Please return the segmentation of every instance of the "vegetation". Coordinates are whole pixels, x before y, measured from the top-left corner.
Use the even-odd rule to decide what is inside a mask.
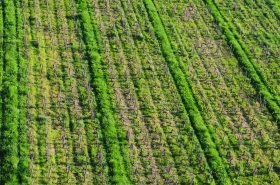
[[[279,184],[280,180],[279,144],[280,140],[280,80],[279,61],[280,21],[279,2],[274,0],[235,0],[202,0],[65,0],[21,0],[17,1],[3,0],[0,7],[0,93],[0,184],[180,184]]]

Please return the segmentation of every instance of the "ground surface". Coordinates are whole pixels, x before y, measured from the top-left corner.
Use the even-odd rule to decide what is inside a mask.
[[[100,0],[2,0],[0,8],[0,89],[1,93],[0,132],[0,184],[78,184],[116,184],[120,185],[133,184],[248,184],[280,184],[280,1],[272,0]]]

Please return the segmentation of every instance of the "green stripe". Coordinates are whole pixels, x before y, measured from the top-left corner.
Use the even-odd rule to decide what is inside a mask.
[[[2,98],[3,102],[3,106],[2,133],[2,140],[1,145],[0,154],[2,158],[1,165],[1,172],[2,176],[0,184],[18,184],[18,179],[17,175],[18,171],[18,161],[19,163],[18,154],[18,116],[19,112],[18,107],[18,87],[17,76],[18,72],[17,53],[17,49],[16,44],[10,42],[16,40],[16,22],[15,9],[13,1],[8,0],[4,0],[3,4],[4,10],[4,28],[5,26],[4,35],[5,40],[4,43],[4,66],[3,85]]]
[[[123,158],[120,151],[120,143],[118,139],[115,116],[111,106],[110,98],[107,92],[108,92],[107,82],[104,76],[104,72],[102,70],[103,66],[102,65],[101,56],[99,52],[99,49],[96,38],[100,38],[100,36],[97,36],[98,32],[95,28],[91,23],[91,18],[88,12],[87,4],[86,0],[79,0],[78,3],[79,16],[80,16],[83,38],[86,44],[86,54],[88,58],[89,68],[91,75],[92,80],[91,81],[93,89],[96,94],[98,109],[98,117],[101,122],[101,126],[103,130],[103,134],[105,139],[105,145],[107,154],[110,173],[112,178],[110,179],[112,184],[130,184],[125,167],[123,162]]]
[[[242,65],[249,74],[253,81],[253,84],[258,92],[262,95],[266,102],[269,109],[273,115],[275,119],[276,120],[280,120],[280,109],[278,104],[280,103],[279,96],[277,96],[275,90],[271,87],[269,86],[265,76],[260,70],[253,60],[251,56],[247,55],[249,51],[247,47],[245,45],[241,40],[233,25],[228,21],[228,22],[225,21],[219,11],[215,5],[212,1],[213,0],[204,0],[206,4],[210,7],[212,15],[214,16],[219,25],[223,30],[225,35],[227,38],[228,44],[232,46],[233,47],[236,58],[238,58],[238,62]],[[245,51],[243,50],[246,49]]]
[[[203,149],[204,149],[205,155],[214,173],[214,176],[218,184],[231,184],[230,178],[229,178],[221,159],[216,149],[216,145],[212,140],[210,134],[196,105],[195,100],[192,94],[188,83],[186,82],[184,74],[181,70],[178,62],[174,54],[165,31],[157,12],[156,8],[151,0],[143,0],[148,11],[149,17],[152,23],[155,30],[156,35],[161,46],[163,54],[169,66],[170,71],[173,77],[178,90],[182,100],[190,116],[191,122]]]

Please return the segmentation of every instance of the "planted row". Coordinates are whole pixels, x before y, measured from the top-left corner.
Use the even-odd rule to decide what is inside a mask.
[[[279,24],[276,17],[274,16],[272,11],[261,1],[250,2],[238,1],[234,3],[234,8],[231,7],[232,3],[231,1],[225,1],[222,3],[217,3],[215,4],[219,10],[222,16],[226,17],[225,21],[231,22],[235,29],[242,38],[237,42],[241,41],[242,47],[245,46],[251,50],[249,51],[244,50],[248,56],[253,56],[253,58],[249,58],[253,63],[257,65],[256,71],[264,76],[267,83],[275,92],[279,92],[280,88],[277,81],[279,81],[279,73],[276,68],[279,68],[279,61],[278,56],[279,54],[277,45],[279,45],[279,37],[278,30]]]
[[[100,127],[99,120],[94,117],[95,112],[96,108],[96,99],[94,94],[91,90],[88,80],[89,73],[85,72],[87,64],[82,60],[82,50],[79,49],[79,42],[77,36],[74,31],[75,30],[81,34],[81,29],[75,26],[78,20],[75,18],[76,13],[76,8],[74,3],[71,4],[69,0],[65,0],[66,17],[75,17],[74,19],[67,19],[66,30],[74,30],[68,33],[68,38],[72,46],[70,51],[68,51],[70,56],[72,57],[73,63],[68,63],[68,68],[69,72],[68,75],[71,76],[71,80],[66,78],[66,84],[73,90],[74,105],[71,106],[71,120],[84,119],[84,126],[86,137],[87,150],[90,162],[88,165],[92,166],[87,170],[92,172],[87,175],[87,180],[85,183],[93,182],[93,184],[105,184],[107,181],[106,177],[108,176],[108,166],[106,160],[106,155],[102,141],[104,140]],[[70,125],[70,130],[80,131],[82,129],[76,127],[80,125],[72,122]],[[82,109],[80,112],[78,108],[80,103]],[[75,88],[71,87],[74,83],[76,86]],[[70,166],[72,162],[69,162],[69,166]],[[78,158],[76,154],[74,157]],[[76,150],[77,153],[80,150]],[[73,168],[72,171],[76,171]]]
[[[215,177],[218,183],[226,184],[230,184],[230,180],[221,159],[220,158],[215,145],[211,139],[211,137],[199,111],[196,105],[195,100],[192,94],[188,84],[185,80],[185,76],[179,67],[179,65],[174,55],[168,39],[163,27],[160,19],[154,6],[152,1],[148,0],[143,0],[148,11],[149,16],[152,23],[154,27],[156,35],[161,45],[162,51],[165,58],[168,64],[171,73],[173,77],[178,90],[182,100],[189,114],[195,131],[201,144],[210,165],[214,173],[214,177]]]
[[[101,13],[95,13],[102,16],[99,21],[102,29],[102,35],[103,43],[109,43],[109,46],[105,50],[107,60],[109,60],[108,64],[111,77],[111,80],[115,80],[113,84],[116,97],[120,112],[118,113],[121,118],[123,127],[125,127],[127,131],[127,138],[130,144],[130,155],[136,155],[130,162],[133,167],[131,171],[131,176],[133,179],[133,183],[139,184],[144,183],[161,184],[165,182],[176,182],[177,173],[171,166],[169,169],[170,175],[167,171],[166,165],[171,163],[172,159],[169,152],[168,148],[165,144],[165,139],[163,134],[161,144],[159,144],[159,134],[156,134],[160,129],[158,116],[154,108],[154,103],[151,98],[148,85],[150,80],[145,78],[143,71],[142,61],[139,57],[139,54],[134,46],[133,40],[127,20],[121,8],[120,2],[115,2],[110,4],[110,9],[115,10],[114,15],[120,15],[116,18],[114,16],[106,14],[105,10],[100,7],[97,7],[98,10],[102,10]],[[108,33],[113,33],[115,35],[107,38]],[[123,29],[123,25],[127,25],[125,29]],[[139,156],[136,160],[134,159],[137,155]],[[122,19],[122,23],[118,22]],[[113,28],[110,27],[113,23]]]
[[[2,93],[2,85],[3,69],[3,51],[3,47],[4,41],[3,37],[0,37],[0,68],[0,93]],[[3,20],[3,1],[0,1],[0,35],[3,35],[4,32],[3,27],[4,27]],[[3,121],[2,120],[2,112],[1,110],[0,112],[0,141],[2,141],[2,125]],[[2,101],[2,96],[0,99],[0,107],[2,111],[3,104]],[[0,156],[0,166],[2,163],[2,159]],[[2,178],[2,174],[0,173],[0,179]],[[0,167],[0,171],[1,173],[2,168],[1,170],[1,165]],[[1,150],[1,143],[0,145],[0,152]]]
[[[228,53],[230,47],[222,47],[216,46],[217,42],[220,44],[221,40],[214,40],[213,38],[216,32],[208,29],[213,27],[211,21],[211,25],[204,25],[203,21],[200,17],[201,15],[211,19],[211,15],[205,12],[204,6],[193,7],[199,2],[193,3],[187,7],[179,3],[166,5],[159,0],[155,0],[157,8],[160,12],[166,31],[168,36],[171,44],[174,52],[178,51],[177,60],[187,64],[183,71],[189,71],[192,77],[193,85],[194,93],[198,91],[198,99],[204,100],[200,103],[196,102],[214,141],[228,173],[234,182],[237,176],[236,171],[231,165],[240,164],[243,162],[242,158],[234,157],[234,160],[228,160],[231,158],[226,157],[226,153],[230,151],[232,156],[241,155],[245,150],[234,146],[241,145],[248,146],[245,148],[251,152],[259,150],[261,144],[268,141],[265,138],[265,132],[261,135],[257,134],[258,129],[249,127],[252,132],[256,133],[258,142],[254,142],[252,149],[251,141],[241,139],[237,143],[238,134],[241,133],[238,128],[242,128],[245,125],[259,124],[253,112],[248,113],[247,109],[251,109],[248,100],[250,99],[244,97],[243,89],[247,89],[247,85],[251,87],[250,83],[244,83],[245,76],[241,73],[241,69],[237,67],[229,67],[237,64],[235,58]],[[188,13],[191,8],[201,12],[199,16],[197,11],[193,20],[187,19],[188,23],[181,22],[181,17]],[[185,55],[180,56],[180,51],[186,47],[192,57],[187,59]],[[257,153],[264,157],[261,166],[267,166],[269,159],[266,154]],[[244,181],[244,171],[240,171],[238,181]],[[198,30],[200,32],[190,38],[188,36],[193,30]],[[168,16],[165,12],[176,12],[176,16]],[[229,76],[234,71],[239,71],[239,73],[234,72],[229,83]],[[242,134],[244,138],[248,138],[248,134]],[[257,110],[257,116],[261,115],[260,110]],[[221,124],[215,124],[216,118]],[[268,123],[268,121],[261,120],[261,123]],[[209,34],[205,37],[202,37],[205,33]],[[246,112],[247,115],[242,115],[242,112]],[[250,170],[247,166],[243,169]],[[246,116],[248,116],[250,120],[246,120]],[[258,162],[255,158],[252,162]],[[223,45],[227,46],[224,40]],[[166,11],[161,7],[166,7]],[[223,49],[216,50],[218,47]],[[252,122],[252,116],[255,117]],[[210,116],[214,114],[216,116]],[[269,177],[265,179],[269,180]],[[211,111],[212,106],[213,112]]]
[[[111,182],[118,184],[130,184],[127,174],[126,169],[123,163],[123,158],[120,151],[121,150],[119,141],[118,136],[114,114],[114,110],[112,110],[111,105],[110,98],[108,94],[108,86],[102,70],[101,55],[97,52],[99,51],[97,42],[96,41],[98,31],[94,29],[91,23],[91,18],[88,12],[87,3],[85,0],[80,0],[78,3],[78,8],[82,31],[83,35],[82,36],[84,41],[86,45],[86,55],[88,59],[88,64],[91,75],[92,80],[91,81],[95,94],[96,92],[97,101],[98,117],[101,121],[101,125],[105,139],[105,143],[108,159],[108,163],[110,167],[110,172],[109,172],[112,177]]]
[[[210,0],[204,0],[206,4],[210,7],[212,13],[219,25],[223,30],[225,35],[226,35],[228,43],[234,48],[234,53],[238,59],[238,60],[248,73],[250,76],[252,80],[254,85],[259,92],[263,97],[267,103],[268,107],[273,115],[274,115],[275,120],[280,120],[280,109],[278,105],[279,102],[280,104],[279,98],[277,94],[267,83],[266,78],[263,73],[259,73],[259,71],[257,72],[258,69],[256,65],[252,63],[252,56],[248,56],[248,47],[247,49],[245,45],[241,46],[240,43],[243,43],[240,37],[233,28],[233,26],[230,22],[226,22],[223,18],[213,2]],[[247,52],[244,52],[244,48],[246,48]]]
[[[19,161],[18,154],[18,121],[19,117],[18,106],[18,79],[17,46],[16,42],[17,36],[16,31],[16,19],[14,2],[7,0],[2,1],[4,10],[3,9],[4,20],[3,20],[5,29],[4,32],[4,39],[5,37],[4,46],[3,71],[2,98],[2,108],[3,116],[2,114],[1,141],[1,146],[0,150],[1,162],[0,164],[1,168],[1,173],[0,184],[18,184],[18,165]]]
[[[273,0],[265,0],[265,1],[275,14],[278,19],[279,23],[280,21],[280,6],[279,1],[275,0],[277,1]]]
[[[29,147],[28,136],[27,113],[26,107],[27,97],[27,74],[26,76],[27,70],[27,64],[24,51],[24,32],[22,28],[24,27],[24,23],[22,15],[21,2],[16,0],[16,4],[17,32],[17,40],[20,42],[17,42],[18,52],[18,80],[19,84],[18,88],[19,104],[18,103],[19,108],[18,131],[19,135],[18,142],[19,147],[18,148],[19,161],[18,172],[19,184],[30,184],[30,180],[29,165],[30,162],[29,157]]]

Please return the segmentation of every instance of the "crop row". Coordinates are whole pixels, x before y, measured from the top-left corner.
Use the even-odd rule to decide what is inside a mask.
[[[70,66],[71,71],[67,75],[66,79],[70,76],[72,78],[66,81],[67,86],[71,89],[73,82],[77,85],[74,95],[74,101],[72,105],[69,105],[73,111],[71,117],[75,117],[77,119],[84,119],[84,124],[86,143],[88,155],[86,161],[88,161],[87,167],[87,171],[83,170],[84,182],[85,184],[91,182],[95,184],[105,184],[107,181],[108,170],[108,166],[106,160],[106,155],[103,143],[103,137],[100,126],[99,121],[95,116],[96,112],[96,99],[94,94],[91,89],[89,73],[86,66],[89,64],[82,60],[83,56],[82,50],[79,47],[79,45],[83,47],[82,44],[82,39],[78,37],[75,33],[80,33],[81,29],[77,26],[78,24],[77,13],[75,4],[71,1],[67,1],[67,4],[65,1],[66,14],[64,18],[68,17],[72,17],[72,19],[68,19],[68,25],[62,27],[66,30],[70,30],[67,38],[65,38],[64,43],[65,47],[69,47],[68,42],[72,43],[69,53],[70,56],[69,61],[71,61],[71,56],[73,59],[73,65],[69,66],[65,70],[65,71],[69,71]],[[72,124],[72,129],[81,130],[73,124]],[[85,146],[82,142],[79,146]],[[80,96],[76,96],[77,92]],[[80,113],[79,109],[83,109]],[[73,54],[71,55],[71,50]],[[64,9],[62,6],[62,10]],[[99,176],[99,178],[95,177]]]
[[[278,1],[272,0],[268,0],[266,1],[265,1],[271,9],[275,14],[275,15],[278,19],[278,23],[280,20],[280,5]]]
[[[277,94],[277,92],[268,85],[265,76],[262,72],[259,72],[258,66],[255,64],[251,56],[248,56],[249,52],[248,48],[245,46],[240,37],[236,32],[233,25],[229,22],[224,20],[214,3],[211,1],[205,1],[209,6],[211,8],[211,12],[214,16],[217,21],[225,34],[230,45],[234,48],[234,52],[239,60],[238,61],[243,65],[245,69],[249,74],[253,81],[257,89],[266,101],[269,108],[274,115],[275,119],[278,120],[280,119],[279,108],[278,104],[279,102],[279,98]]]
[[[24,20],[35,20],[31,24],[32,28],[28,28],[29,24],[24,26],[25,36],[25,53],[28,57],[28,68],[27,72],[28,80],[28,98],[27,102],[28,108],[28,112],[27,116],[29,129],[28,134],[28,138],[31,145],[29,149],[30,159],[29,170],[32,183],[43,183],[50,182],[54,183],[58,181],[68,183],[75,181],[73,174],[77,174],[76,179],[82,182],[88,173],[86,169],[90,170],[87,164],[89,159],[86,157],[87,153],[85,146],[87,146],[82,138],[85,134],[83,131],[83,123],[81,120],[77,121],[70,112],[72,117],[69,117],[67,109],[68,103],[72,103],[70,99],[65,101],[64,97],[72,97],[75,92],[67,94],[70,90],[68,86],[64,84],[65,79],[63,73],[68,65],[67,72],[72,73],[69,68],[69,64],[61,65],[60,53],[57,49],[64,41],[59,34],[54,34],[53,26],[60,27],[56,23],[52,13],[47,16],[42,16],[39,12],[43,13],[55,11],[53,7],[57,7],[58,15],[60,5],[51,1],[43,2],[32,1],[27,7],[28,3],[23,1],[22,6]],[[57,176],[58,173],[64,173],[68,176]],[[30,15],[35,19],[28,19]],[[71,153],[75,153],[75,160]],[[50,83],[53,84],[50,88]],[[80,89],[84,88],[81,85]],[[39,143],[39,148],[36,144]],[[35,63],[33,61],[40,61]]]
[[[177,99],[178,101],[177,109],[175,102],[175,107],[170,105],[169,110],[176,120],[176,114],[180,113],[181,114],[179,119],[184,120],[186,116],[186,110],[182,103],[179,93],[178,93],[175,85],[170,86],[170,80],[174,85],[174,82],[168,68],[168,65],[164,59],[164,57],[161,61],[157,61],[158,55],[162,55],[159,45],[158,41],[152,28],[153,28],[152,24],[149,19],[148,15],[143,4],[134,2],[130,3],[134,6],[133,10],[138,13],[135,15],[138,19],[139,28],[131,32],[135,34],[143,33],[144,41],[140,39],[135,39],[136,46],[140,47],[140,51],[145,49],[145,53],[141,54],[141,57],[143,57],[142,61],[148,60],[148,63],[143,63],[144,67],[153,70],[144,70],[146,74],[146,81],[149,81],[150,77],[152,79],[159,78],[165,98],[161,98],[170,103]],[[162,123],[162,127],[166,135],[168,144],[177,168],[177,172],[179,176],[179,183],[188,183],[192,182],[192,180],[200,182],[210,182],[211,176],[211,172],[209,175],[209,168],[206,160],[204,155],[202,154],[197,155],[197,159],[191,157],[193,166],[192,164],[193,171],[195,178],[190,177],[189,181],[183,176],[188,171],[182,170],[180,161],[183,157],[183,151],[178,151],[181,142],[178,138],[176,142],[174,140],[170,140],[170,133],[166,132],[171,128]],[[160,89],[152,87],[160,84],[149,82],[152,96],[154,100],[154,103],[158,110],[158,112],[167,112],[167,106],[162,106],[157,100],[160,95],[157,95]],[[185,133],[187,130],[183,129],[180,124],[177,124],[177,134],[174,130],[171,134],[179,135],[185,139],[190,136]],[[170,116],[160,116],[161,122],[166,122]],[[187,156],[192,156],[188,150],[189,150],[187,145],[183,145]],[[131,27],[135,27],[134,20],[133,18],[130,19],[128,18]],[[196,169],[201,169],[202,166],[204,169],[202,174],[197,173]],[[193,129],[190,129],[187,133],[192,135]],[[143,41],[150,44],[147,46],[143,45]],[[166,90],[166,85],[169,86],[169,94]],[[170,76],[167,81],[163,77],[165,76]],[[147,49],[149,50],[152,48],[156,51],[149,52]],[[170,93],[173,94],[177,94],[176,96],[170,97]],[[200,161],[199,164],[194,163],[196,160]],[[189,120],[186,124],[191,127]],[[201,165],[205,162],[205,168]],[[131,14],[128,10],[126,14]],[[199,146],[198,144],[192,143],[194,145]],[[146,22],[150,22],[147,26]],[[156,63],[152,65],[154,60]],[[176,157],[179,153],[180,157]],[[165,82],[167,82],[165,86]]]
[[[88,59],[89,67],[92,79],[91,83],[92,83],[94,91],[97,96],[97,107],[100,113],[97,115],[100,120],[103,131],[104,137],[106,138],[105,143],[108,160],[108,163],[110,167],[110,173],[112,177],[112,182],[119,184],[125,184],[130,183],[127,177],[127,173],[123,162],[123,158],[121,154],[119,138],[117,137],[123,137],[123,135],[118,136],[121,130],[117,130],[116,125],[115,117],[113,114],[115,110],[112,110],[111,105],[110,98],[108,94],[107,84],[102,67],[102,56],[97,52],[100,52],[99,48],[100,44],[98,41],[100,41],[99,37],[99,33],[96,29],[96,25],[92,24],[88,11],[87,2],[85,1],[80,1],[78,4],[79,16],[81,21],[81,25],[83,36],[84,41],[86,45],[86,55]]]
[[[160,13],[165,25],[165,30],[172,35],[169,39],[175,52],[177,53],[178,61],[184,61],[186,52],[189,52],[187,59],[188,67],[184,71],[189,70],[192,75],[193,84],[199,92],[197,97],[201,96],[202,102],[199,106],[203,116],[206,122],[211,121],[207,126],[210,131],[212,129],[211,134],[216,143],[221,143],[218,145],[220,155],[225,156],[226,152],[229,152],[227,148],[231,148],[229,153],[239,155],[246,152],[241,148],[238,149],[234,147],[238,142],[231,136],[235,136],[242,145],[252,145],[238,136],[243,131],[237,130],[238,125],[244,125],[241,127],[248,127],[253,132],[258,132],[259,129],[252,125],[252,123],[259,125],[260,124],[266,128],[268,133],[274,133],[275,125],[272,132],[269,126],[264,123],[271,122],[258,114],[261,110],[259,108],[255,109],[255,102],[247,101],[254,96],[254,89],[248,84],[247,80],[236,66],[236,60],[229,58],[230,54],[229,49],[225,50],[228,46],[219,46],[222,40],[217,40],[221,35],[217,35],[216,30],[211,32],[213,25],[211,15],[207,14],[206,8],[201,8],[205,5],[195,7],[201,3],[197,2],[193,3],[189,2],[187,6],[179,2],[172,5],[165,5],[161,3],[156,3],[157,9],[161,9]],[[231,177],[235,175],[230,165],[242,164],[242,159],[231,159],[230,164],[226,164]],[[218,139],[215,133],[220,127],[216,124],[212,124],[217,121],[221,123],[221,129],[228,131],[224,135],[218,132]],[[264,138],[268,136],[256,134],[256,139],[262,144]],[[254,145],[250,152],[255,153],[261,145]],[[238,175],[243,175],[243,171],[248,169],[242,167]],[[195,29],[201,31],[194,34],[192,33]],[[181,20],[188,20],[187,25]],[[243,116],[246,111],[249,117]],[[250,136],[245,134],[243,139]],[[246,100],[246,104],[240,103]],[[269,114],[264,108],[265,114]],[[211,114],[214,109],[214,116]],[[223,97],[218,95],[223,93]],[[201,13],[200,17],[197,11]],[[248,107],[249,103],[253,105]],[[264,155],[258,152],[258,155]],[[193,39],[189,38],[190,34]],[[203,89],[199,86],[202,85]],[[201,21],[201,15],[203,18]]]
[[[23,173],[23,175],[27,175],[21,179],[23,179],[23,183],[27,183],[27,184],[32,182],[30,176],[31,178],[32,171],[34,167],[34,161],[33,161],[36,151],[33,147],[34,140],[35,136],[34,132],[32,132],[34,127],[31,125],[35,125],[31,118],[33,117],[35,111],[29,108],[31,107],[35,107],[35,103],[33,98],[34,88],[34,84],[33,71],[31,67],[32,66],[34,62],[33,57],[29,56],[33,54],[31,49],[28,44],[30,39],[29,34],[28,27],[29,29],[27,18],[29,14],[27,13],[29,12],[28,7],[25,6],[26,1],[20,1],[20,6],[16,7],[18,8],[18,17],[22,17],[23,23],[22,27],[23,29],[23,50],[24,58],[26,61],[26,67],[22,66],[22,68],[26,70],[25,72],[27,83],[26,81],[27,96],[24,107],[22,107],[22,109],[26,108],[26,125],[22,124],[22,127],[27,126],[27,130],[25,131],[27,135],[27,138],[29,145],[27,149],[28,163],[28,165],[26,169],[21,169],[23,172],[28,169],[27,173]],[[24,138],[20,138],[23,140],[24,142]]]
[[[156,45],[157,40],[151,30],[150,32],[152,40],[141,40],[141,34],[147,36],[148,34],[145,27],[147,26],[152,30],[146,12],[144,20],[139,13],[136,5],[141,4],[141,2],[126,3],[124,2],[120,5],[110,2],[110,6],[114,11],[114,15],[119,13],[120,19],[112,18],[108,19],[110,12],[106,6],[98,9],[104,10],[103,22],[98,19],[103,34],[107,28],[110,33],[106,34],[110,37],[111,52],[116,62],[116,69],[109,63],[109,69],[115,86],[119,83],[122,92],[127,93],[126,88],[129,88],[128,93],[128,100],[123,100],[135,107],[128,110],[133,111],[138,108],[139,103],[142,119],[145,122],[146,128],[139,124],[140,128],[149,130],[146,137],[144,133],[139,135],[137,125],[133,126],[133,134],[136,139],[145,136],[145,146],[148,137],[150,135],[152,147],[153,154],[161,173],[164,178],[166,183],[176,182],[177,178],[172,164],[174,160],[178,175],[181,183],[192,182],[194,179],[205,183],[207,178],[211,178],[211,174],[204,175],[197,173],[197,169],[209,170],[207,166],[203,167],[205,162],[203,154],[195,155],[189,153],[197,143],[191,140],[193,146],[186,144],[187,138],[192,137],[185,134],[193,134],[192,128],[190,127],[189,122],[185,122],[187,117],[185,110],[180,101],[175,101],[181,98],[177,94],[176,88],[173,84],[173,80],[163,59],[159,60],[158,56],[159,52]],[[191,164],[190,169],[184,169],[180,164],[180,160],[187,164],[189,163],[183,158],[185,152],[189,154]],[[182,139],[172,140],[169,135],[178,135],[180,133]],[[185,176],[192,171],[192,167],[197,178]],[[120,8],[121,6],[126,13],[134,17],[126,17]],[[140,151],[148,152],[149,148],[143,149],[140,146]],[[142,165],[146,166],[147,161],[144,157]],[[161,182],[157,174],[151,174],[156,176],[157,182]],[[162,150],[165,154],[163,159],[160,154]],[[167,153],[163,151],[170,150],[171,156]],[[134,120],[134,117],[128,115],[129,119]],[[160,138],[159,138],[156,130],[160,131]],[[162,147],[156,147],[160,141]],[[195,148],[201,152],[198,144]],[[135,25],[135,18],[140,26]],[[149,156],[149,160],[153,162],[153,158]],[[115,79],[120,73],[119,80]],[[173,119],[178,120],[175,125]],[[202,164],[195,163],[200,160]],[[159,115],[159,112],[164,112],[164,114]],[[145,11],[143,4],[141,9]],[[166,91],[170,87],[172,91]],[[150,174],[147,178],[150,182]],[[111,61],[108,55],[107,60]],[[106,46],[105,53],[108,52]],[[141,145],[141,141],[136,141]],[[144,48],[145,53],[141,52]],[[107,36],[103,35],[102,39]],[[118,87],[115,91],[119,91]],[[167,167],[164,166],[170,163]]]
[[[144,136],[146,141],[143,146],[140,139],[137,141],[143,156],[147,155],[148,160],[142,163],[143,166],[147,166],[147,163],[154,163],[154,160],[150,152],[151,148],[159,147],[159,151],[166,156],[159,156],[159,152],[155,158],[157,159],[161,158],[161,161],[157,161],[161,164],[169,164],[169,159],[170,155],[165,145],[161,145],[157,142],[160,142],[155,134],[152,134],[154,131],[159,132],[158,119],[154,107],[153,102],[148,100],[150,96],[149,90],[144,80],[138,77],[137,72],[138,71],[140,76],[144,77],[143,70],[139,71],[141,65],[138,64],[139,61],[136,50],[135,52],[129,51],[131,45],[126,42],[119,43],[119,41],[124,39],[123,36],[125,36],[122,32],[121,25],[115,24],[115,28],[112,29],[116,35],[117,42],[113,41],[116,39],[110,39],[110,46],[118,45],[118,52],[113,52],[113,48],[111,48],[112,52],[112,57],[114,57],[115,61],[120,61],[120,63],[115,67],[119,74],[119,79],[115,79],[120,83],[122,90],[126,85],[128,89],[128,92],[133,99],[131,106],[134,106],[136,113],[136,117],[142,116],[142,118],[131,118],[138,122],[136,122],[135,126],[139,124],[139,128],[141,131],[136,127],[132,127],[133,131],[127,129],[127,136],[130,141],[134,134],[136,139]],[[121,15],[121,6],[115,6],[119,4],[114,3],[114,6],[111,2],[111,7],[118,11]],[[156,175],[156,179],[152,179],[160,183],[160,179],[157,175],[156,169],[151,169],[153,170],[152,175]],[[149,137],[150,133],[153,145],[149,147]],[[161,140],[163,144],[165,141],[164,135],[162,135]],[[132,57],[129,61],[127,60],[125,55]],[[107,16],[103,17],[103,21],[107,17],[111,18],[111,16]],[[129,25],[125,22],[127,29],[129,29]],[[131,66],[131,68],[127,68],[126,64]],[[158,169],[164,170],[160,165]],[[131,37],[126,41],[131,42]],[[169,175],[172,176],[166,179],[173,178],[173,175]],[[143,133],[139,136],[139,131]],[[174,173],[172,168],[170,173]],[[148,174],[148,179],[150,179],[149,176],[151,174]],[[134,88],[139,89],[134,91]],[[138,98],[134,96],[137,94]],[[141,109],[138,108],[140,105]],[[141,145],[144,147],[146,148],[142,148]],[[104,27],[106,25],[103,23]],[[128,102],[130,100],[125,100]],[[145,136],[145,131],[147,135]],[[150,171],[150,166],[148,168]],[[131,61],[135,61],[132,63]],[[151,162],[147,161],[150,160]]]
[[[29,169],[28,171],[30,161],[29,158],[29,153],[28,149],[29,147],[28,136],[27,113],[26,105],[27,99],[27,82],[28,80],[26,75],[27,69],[27,64],[26,57],[24,51],[25,51],[24,42],[24,32],[23,28],[25,23],[22,16],[22,12],[20,0],[15,3],[16,7],[17,31],[17,37],[19,41],[17,44],[18,50],[18,96],[19,100],[18,109],[20,110],[18,114],[19,115],[18,124],[18,128],[19,136],[18,140],[19,144],[18,151],[19,160],[18,169],[18,175],[19,183],[26,184],[30,183],[29,178]]]
[[[269,84],[277,92],[279,92],[279,73],[277,69],[279,61],[279,53],[277,45],[279,45],[279,24],[276,18],[271,10],[267,7],[263,1],[248,2],[240,1],[234,2],[233,7],[231,2],[226,1],[222,4],[216,3],[217,6],[222,14],[227,16],[228,20],[230,20],[242,38],[242,40],[249,49],[250,47],[250,55],[254,57],[255,62],[258,64],[259,68],[265,75]]]
[[[26,54],[28,58],[28,69],[27,74],[28,78],[28,97],[27,104],[30,106],[28,112],[28,125],[29,127],[28,136],[30,144],[29,152],[30,162],[29,170],[31,183],[46,183],[47,181],[52,182],[50,178],[55,168],[55,159],[53,154],[54,148],[51,131],[51,119],[48,114],[50,111],[50,107],[45,106],[50,104],[50,97],[49,92],[50,88],[50,84],[47,78],[46,63],[47,65],[47,55],[51,48],[46,49],[47,43],[40,27],[43,20],[41,13],[42,8],[39,1],[22,1],[23,15],[25,22],[26,20],[25,31],[25,36],[26,38],[24,42],[26,46]]]
[[[163,53],[168,63],[170,71],[174,77],[175,82],[178,89],[181,95],[181,97],[191,117],[191,120],[200,141],[207,157],[211,167],[217,180],[217,182],[225,184],[230,184],[230,180],[228,177],[221,160],[216,150],[216,146],[212,140],[208,130],[204,123],[203,119],[196,105],[194,97],[192,95],[187,81],[184,81],[185,76],[179,67],[179,65],[174,55],[171,47],[163,27],[160,19],[157,14],[157,12],[154,6],[152,1],[144,1],[149,13],[150,18],[153,23],[158,40],[160,40]]]
[[[17,26],[15,8],[14,2],[6,0],[1,2],[3,10],[3,25],[5,28],[3,32],[3,35],[5,39],[3,42],[3,62],[2,69],[3,67],[2,80],[2,97],[2,115],[1,119],[2,123],[1,128],[1,149],[0,147],[1,155],[1,177],[0,179],[2,184],[7,183],[11,183],[15,184],[18,183],[18,165],[19,161],[18,152],[18,119],[19,119],[18,112],[18,105],[19,101],[18,96],[18,63],[17,46],[16,42],[17,38]]]

